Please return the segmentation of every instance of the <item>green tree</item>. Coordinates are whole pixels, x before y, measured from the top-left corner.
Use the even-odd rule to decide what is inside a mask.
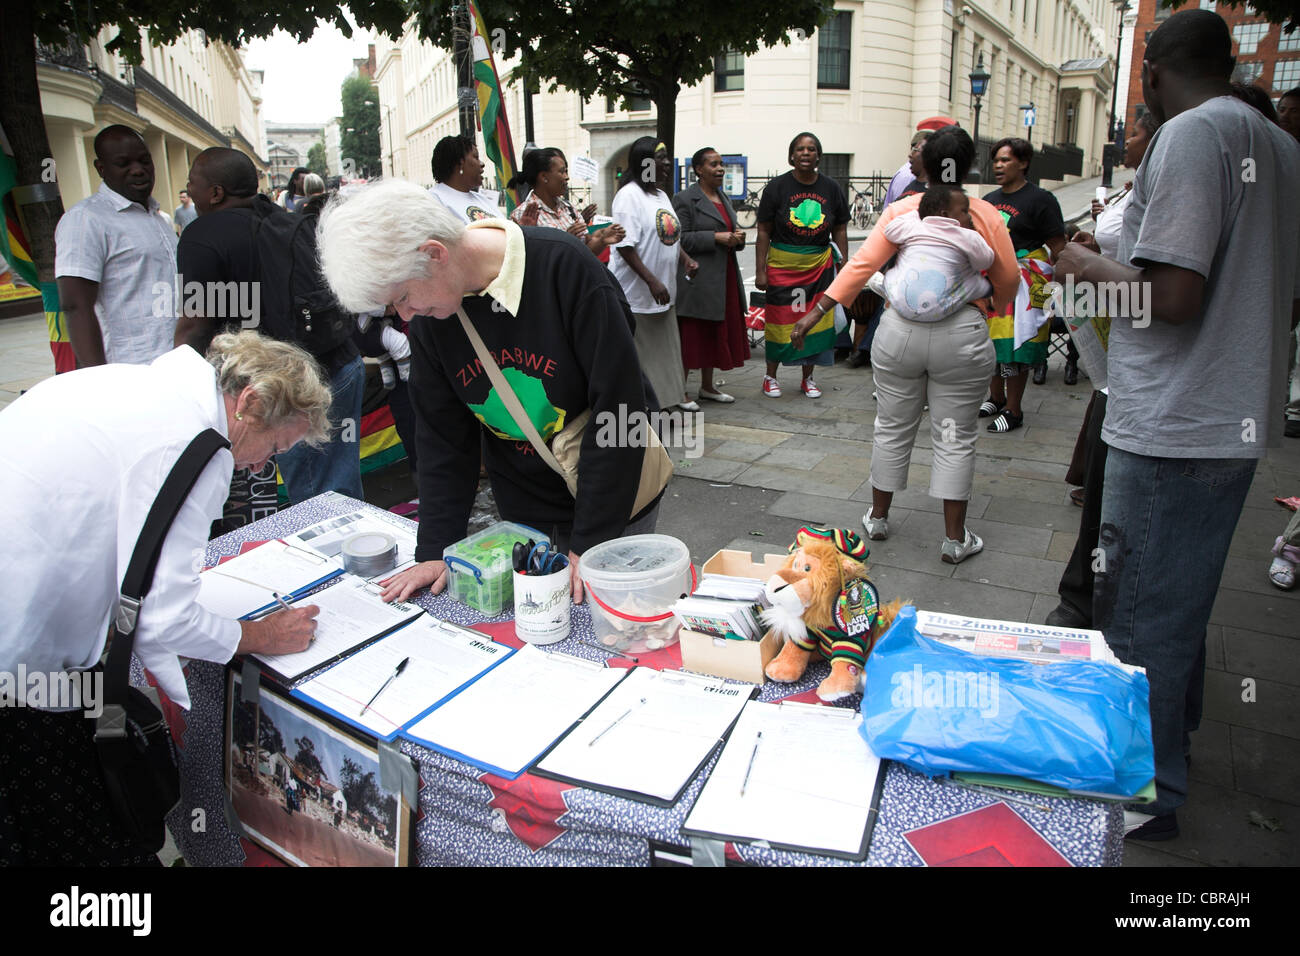
[[[317,775],[323,775],[324,769],[319,759],[315,753],[315,746],[312,740],[305,735],[300,738],[295,738],[293,742],[299,749],[293,761],[308,772]]]
[[[341,89],[342,108],[341,127],[341,151],[344,175],[376,175],[381,168],[380,153],[380,116],[377,90],[366,77],[358,74],[345,79]]]
[[[728,49],[753,55],[762,47],[809,37],[833,10],[833,0],[721,0],[712,4],[685,4],[677,0],[538,0],[526,4],[509,0],[481,0],[478,4],[497,60],[520,53],[520,72],[528,81],[550,80],[550,90],[559,84],[588,98],[599,93],[622,101],[631,96],[649,96],[657,110],[657,136],[674,156],[675,104],[680,87],[695,85],[714,71],[714,56]],[[420,34],[446,49],[453,49],[455,0],[416,0]]]
[[[51,153],[45,128],[36,70],[36,41],[57,46],[86,43],[104,27],[116,25],[120,32],[107,46],[134,64],[141,63],[145,34],[153,44],[171,43],[191,30],[202,30],[209,41],[222,41],[235,47],[281,28],[303,43],[311,37],[320,21],[331,22],[349,38],[353,29],[336,0],[225,0],[220,4],[195,0],[101,0],[95,3],[79,3],[74,0],[26,0],[0,3],[0,121],[13,150],[19,185],[47,185]],[[54,276],[54,229],[64,209],[57,194],[22,207],[39,281],[52,287]],[[353,18],[362,29],[375,29],[392,36],[400,35],[408,15],[406,0],[363,0],[350,7]],[[46,296],[46,309],[58,310],[57,297],[51,290]]]
[[[1219,7],[1239,8],[1248,6],[1272,23],[1283,24],[1283,29],[1289,32],[1294,31],[1300,24],[1300,7],[1295,0],[1219,0]],[[1161,0],[1161,6],[1177,10],[1194,9],[1198,6],[1197,0]]]
[[[307,165],[310,171],[324,178],[328,175],[327,171],[326,148],[323,139],[313,145],[309,150],[307,160]]]

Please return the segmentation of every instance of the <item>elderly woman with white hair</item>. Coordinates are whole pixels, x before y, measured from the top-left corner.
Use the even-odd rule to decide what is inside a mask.
[[[558,229],[521,227],[502,217],[465,224],[417,185],[387,180],[332,201],[322,213],[317,235],[321,269],[343,307],[358,314],[391,305],[408,321],[412,361],[409,385],[417,420],[419,513],[417,565],[389,580],[384,599],[404,600],[423,586],[441,592],[447,581],[442,549],[464,537],[479,475],[480,447],[501,516],[553,534],[559,549],[569,552],[575,601],[583,600],[576,559],[589,547],[624,534],[653,530],[658,499],[633,516],[644,452],[636,437],[617,433],[646,410],[645,388],[633,338],[631,313],[619,286],[579,240]],[[593,414],[583,439],[576,502],[562,478],[545,463],[506,408],[461,321],[451,318],[459,312],[481,339],[542,439],[547,442],[583,411]]]
[[[0,566],[5,612],[0,618],[0,674],[40,674],[52,682],[95,668],[103,653],[125,570],[162,484],[192,439],[211,428],[228,441],[207,463],[170,526],[137,620],[133,651],[174,704],[189,708],[183,657],[224,663],[237,653],[285,653],[305,649],[315,631],[315,606],[277,612],[255,622],[220,618],[197,603],[202,556],[211,522],[220,517],[235,466],[256,467],[300,441],[321,442],[328,433],[329,389],[313,359],[299,348],[245,332],[216,336],[206,358],[184,345],[145,365],[112,364],[68,373],[42,382],[0,412],[0,522],[6,531]],[[148,863],[157,860],[131,840],[107,804],[92,736],[93,720],[48,698],[33,697],[32,682],[0,682],[0,862],[55,865]]]

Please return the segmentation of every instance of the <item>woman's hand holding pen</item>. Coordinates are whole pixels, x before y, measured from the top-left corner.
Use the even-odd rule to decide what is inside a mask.
[[[258,653],[270,655],[293,653],[306,649],[314,638],[317,626],[316,618],[320,609],[314,604],[275,612],[257,620],[240,621],[241,637],[236,653]]]

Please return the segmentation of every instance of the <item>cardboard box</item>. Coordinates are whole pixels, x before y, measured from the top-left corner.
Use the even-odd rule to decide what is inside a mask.
[[[779,635],[769,634],[761,641],[729,640],[682,628],[679,633],[683,669],[761,685],[767,680],[763,668],[781,651],[783,640]],[[721,550],[703,564],[702,573],[756,578],[765,581],[782,566],[788,556],[781,554],[765,555],[762,561],[756,561],[749,553],[733,550]]]

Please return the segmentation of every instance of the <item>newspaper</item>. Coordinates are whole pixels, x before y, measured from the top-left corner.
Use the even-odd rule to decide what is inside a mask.
[[[975,654],[1023,660],[1039,664],[1085,660],[1102,661],[1129,669],[1120,663],[1106,643],[1102,632],[1096,630],[1052,627],[1044,625],[983,619],[943,613],[918,610],[916,630],[921,635]]]

